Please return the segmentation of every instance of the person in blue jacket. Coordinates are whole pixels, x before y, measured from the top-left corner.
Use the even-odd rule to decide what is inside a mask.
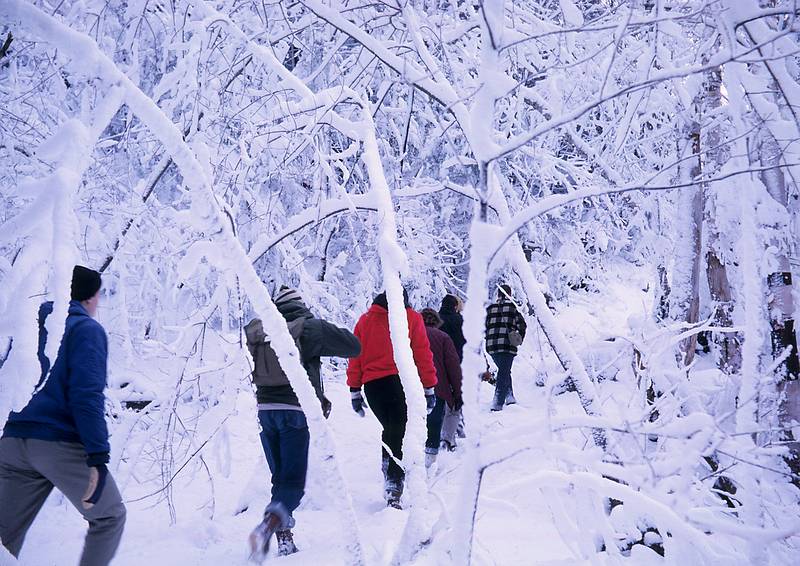
[[[43,323],[53,309],[52,303],[44,303],[39,310],[39,358],[42,370],[41,379],[30,401],[20,412],[10,412],[0,442],[0,540],[12,555],[19,556],[26,533],[53,488],[58,488],[85,518],[89,525],[79,566],[100,566],[109,564],[119,545],[125,522],[126,511],[119,491],[106,466],[109,461],[108,431],[104,414],[107,354],[107,339],[104,329],[94,318],[98,306],[101,278],[99,273],[82,266],[74,266],[70,302],[64,333],[55,361],[52,366],[44,351],[48,336]]]

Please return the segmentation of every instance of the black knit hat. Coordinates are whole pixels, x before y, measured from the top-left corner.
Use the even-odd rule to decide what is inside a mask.
[[[71,300],[84,301],[90,299],[97,293],[100,288],[102,283],[100,274],[96,271],[90,269],[80,265],[76,265],[73,270],[71,289]]]

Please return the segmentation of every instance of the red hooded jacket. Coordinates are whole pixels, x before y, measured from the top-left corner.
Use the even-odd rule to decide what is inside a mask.
[[[347,385],[359,389],[364,383],[400,373],[395,363],[389,330],[388,309],[374,303],[360,318],[355,327],[354,333],[362,345],[361,353],[358,357],[350,358],[347,371]],[[424,387],[434,387],[438,381],[426,329],[421,315],[410,308],[406,308],[409,332],[414,361]]]

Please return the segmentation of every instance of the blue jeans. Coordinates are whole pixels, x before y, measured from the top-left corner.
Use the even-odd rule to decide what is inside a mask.
[[[437,454],[439,449],[446,402],[441,398],[437,397],[435,406],[431,413],[427,416],[427,439],[425,445],[425,452],[429,454]]]
[[[515,354],[502,352],[490,354],[493,360],[498,369],[497,376],[494,400],[494,405],[501,407],[504,405],[507,396],[512,386],[511,370]]]
[[[308,456],[310,436],[305,415],[301,410],[259,410],[258,415],[262,430],[260,436],[265,455],[272,475],[272,500],[267,510],[284,507],[289,516],[298,507],[304,493],[308,462]],[[286,517],[280,518],[286,522]]]

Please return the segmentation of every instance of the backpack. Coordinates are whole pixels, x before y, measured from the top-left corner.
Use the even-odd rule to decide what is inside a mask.
[[[252,375],[252,381],[257,386],[277,386],[290,385],[289,379],[281,366],[276,353],[272,348],[269,342],[265,342],[266,335],[263,330],[263,325],[261,320],[257,318],[250,321],[245,327],[248,348],[253,358],[254,364]],[[299,339],[303,332],[305,319],[299,318],[288,322],[288,329],[298,348],[300,351]]]

